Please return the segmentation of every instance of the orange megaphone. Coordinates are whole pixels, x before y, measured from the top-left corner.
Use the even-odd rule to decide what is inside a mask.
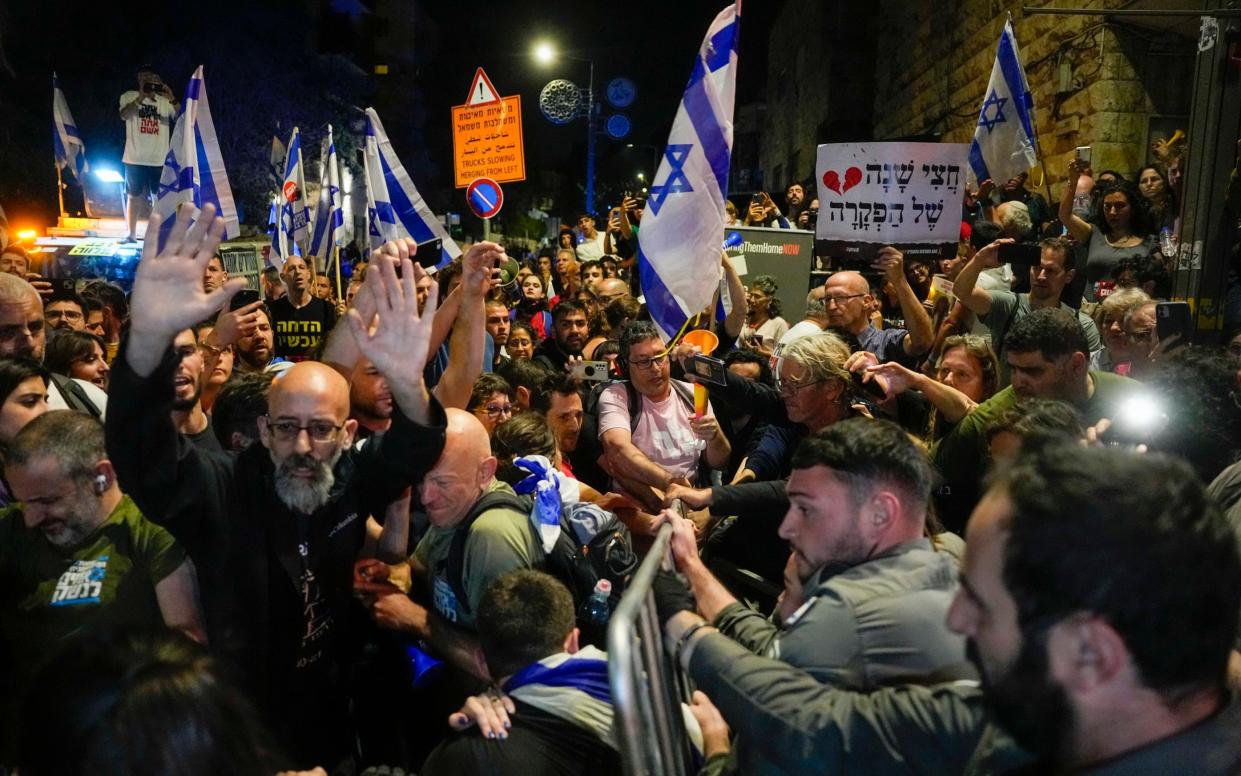
[[[699,347],[703,353],[709,355],[718,347],[719,343],[718,337],[714,333],[709,330],[703,329],[697,329],[688,332],[682,336],[682,342]]]

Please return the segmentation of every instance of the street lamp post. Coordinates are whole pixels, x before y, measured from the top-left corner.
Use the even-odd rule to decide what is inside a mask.
[[[540,63],[546,65],[552,64],[558,56],[574,61],[586,63],[589,67],[589,78],[586,92],[587,110],[586,115],[588,127],[587,164],[585,191],[585,213],[594,214],[594,184],[596,160],[596,132],[595,128],[596,110],[594,87],[594,74],[595,64],[592,59],[572,56],[560,53],[548,42],[539,42],[533,49],[534,58]]]
[[[594,215],[594,186],[596,155],[596,144],[595,121],[596,107],[593,87],[594,81],[594,61],[589,59],[589,77],[587,94],[588,100],[587,115],[588,131],[587,162],[587,173],[585,193],[585,213]]]

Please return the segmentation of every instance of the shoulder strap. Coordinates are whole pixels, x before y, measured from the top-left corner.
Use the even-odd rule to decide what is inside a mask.
[[[673,390],[688,407],[693,412],[695,408],[694,403],[693,387],[676,380],[669,380]]]
[[[86,393],[84,389],[72,379],[58,374],[53,373],[51,377],[67,403],[72,409],[86,413],[97,419],[103,414]]]
[[[993,342],[993,348],[998,354],[1003,347],[1004,340],[1009,330],[1014,322],[1024,294],[1015,294],[1015,301],[1002,329],[1001,329],[998,341]]]
[[[467,613],[471,611],[463,580],[463,569],[466,546],[473,524],[483,513],[495,508],[509,508],[519,512],[528,513],[531,505],[529,500],[511,493],[497,491],[486,494],[478,499],[454,532],[449,549],[446,572],[449,584],[461,609]]]
[[[635,432],[641,415],[641,396],[633,386],[631,381],[627,380],[624,383],[627,396],[627,405],[629,413],[629,419],[631,435]]]

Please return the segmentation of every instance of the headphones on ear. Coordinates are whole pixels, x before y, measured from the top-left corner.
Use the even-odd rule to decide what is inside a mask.
[[[103,495],[107,490],[109,485],[108,476],[101,474],[94,477],[94,490],[97,495]]]

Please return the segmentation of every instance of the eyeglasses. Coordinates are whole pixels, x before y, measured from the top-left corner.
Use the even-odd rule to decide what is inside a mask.
[[[284,420],[272,421],[268,415],[267,419],[268,427],[272,432],[277,441],[286,442],[296,441],[302,431],[306,431],[313,442],[325,442],[332,441],[336,433],[343,428],[344,424],[335,424],[325,420],[313,420],[304,426],[293,420]]]
[[[70,321],[79,321],[83,319],[83,313],[73,310],[49,310],[44,313],[46,318],[59,320],[64,319]]]
[[[490,417],[494,418],[506,415],[511,416],[512,414],[512,403],[508,404],[489,404],[484,407],[486,414]]]
[[[831,306],[830,305],[835,304],[839,306],[842,305],[849,300],[866,296],[868,294],[862,293],[858,294],[848,295],[827,295],[823,296],[825,305]]]
[[[668,361],[668,354],[666,353],[652,357],[630,360],[629,365],[644,370],[651,368],[652,366],[661,367]]]
[[[788,381],[781,381],[778,386],[778,392],[782,397],[791,398],[805,388],[823,382],[823,380],[813,380],[811,381],[798,382]]]

